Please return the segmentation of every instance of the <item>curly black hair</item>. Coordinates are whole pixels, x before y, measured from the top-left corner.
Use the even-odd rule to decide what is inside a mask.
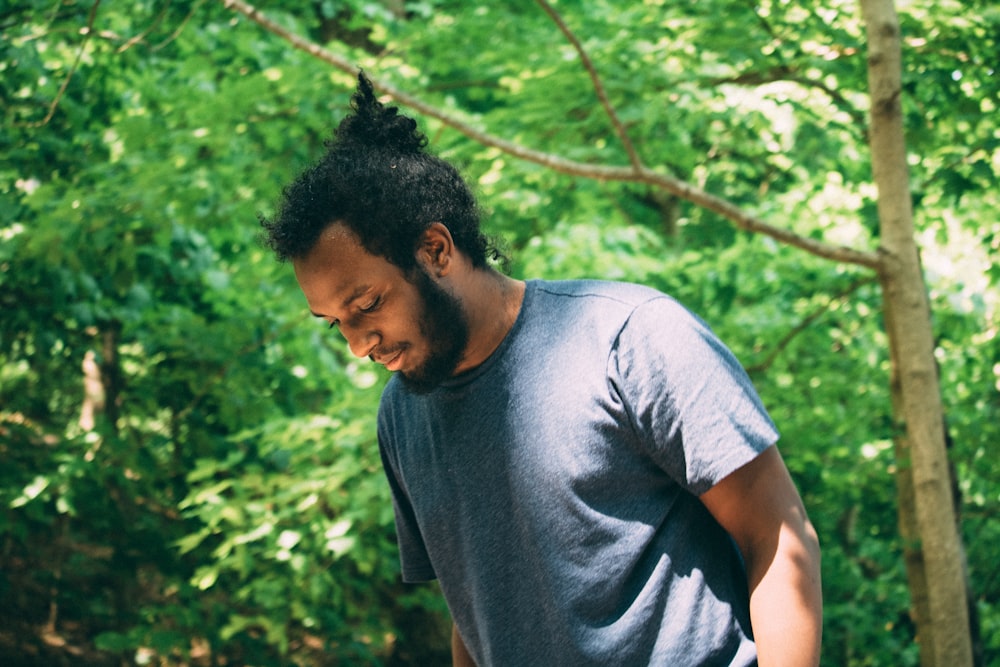
[[[306,256],[329,224],[343,223],[355,232],[366,249],[408,272],[416,267],[415,254],[424,231],[435,221],[447,226],[458,249],[468,256],[475,267],[485,267],[488,253],[500,257],[480,230],[481,211],[468,185],[452,165],[425,151],[427,140],[413,119],[399,113],[397,107],[383,105],[377,100],[370,80],[360,71],[358,88],[352,97],[352,112],[339,123],[323,157],[284,188],[275,216],[271,219],[260,216],[263,243],[274,251],[281,262]]]

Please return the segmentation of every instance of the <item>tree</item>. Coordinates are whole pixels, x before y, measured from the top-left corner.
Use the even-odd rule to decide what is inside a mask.
[[[900,433],[898,437],[900,523],[917,554],[908,559],[918,630],[924,646],[923,665],[972,665],[972,654],[963,553],[952,500],[950,469],[945,448],[945,430],[929,307],[915,239],[900,97],[902,92],[900,30],[892,2],[870,0],[861,3],[868,29],[869,55],[869,84],[872,100],[872,124],[870,130],[874,174],[879,191],[879,212],[882,258],[878,271],[883,288],[885,317],[893,365],[893,402]]]

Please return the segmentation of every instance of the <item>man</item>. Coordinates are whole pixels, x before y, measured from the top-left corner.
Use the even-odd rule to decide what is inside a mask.
[[[404,580],[438,580],[454,620],[454,663],[481,665],[816,665],[819,654],[821,619],[818,540],[775,445],[777,433],[740,365],[703,322],[660,292],[634,285],[592,281],[517,281],[491,269],[474,198],[454,168],[426,152],[415,122],[376,101],[370,82],[361,74],[351,113],[340,123],[324,157],[287,187],[275,218],[262,221],[266,239],[281,260],[290,259],[311,311],[341,331],[354,355],[369,357],[395,373],[384,390],[378,417],[379,448],[393,496]]]

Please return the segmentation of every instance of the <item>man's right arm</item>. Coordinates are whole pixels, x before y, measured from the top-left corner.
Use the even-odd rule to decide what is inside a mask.
[[[807,516],[799,495],[776,446],[772,446],[701,496],[703,503],[739,546],[746,564],[750,601],[751,622],[760,665],[816,667],[820,661],[822,626],[822,591],[820,569],[821,560],[818,538]]]
[[[453,625],[451,642],[452,652],[453,667],[476,667],[475,663],[468,651],[462,639],[457,630],[457,627]]]

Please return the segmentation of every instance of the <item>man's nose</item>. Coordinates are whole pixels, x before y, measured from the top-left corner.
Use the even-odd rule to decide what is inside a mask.
[[[347,342],[351,353],[357,357],[362,358],[368,358],[379,342],[379,338],[375,332],[352,328],[341,325],[341,332]]]

